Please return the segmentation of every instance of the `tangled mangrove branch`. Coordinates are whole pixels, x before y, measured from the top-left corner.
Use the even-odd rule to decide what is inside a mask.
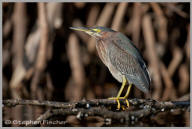
[[[137,107],[137,110],[131,111],[126,110],[122,111],[113,110],[111,107],[116,107],[117,103],[115,100],[103,99],[83,100],[76,102],[58,102],[50,101],[28,100],[21,100],[17,99],[13,100],[3,100],[3,102],[4,106],[15,107],[13,106],[20,105],[25,105],[42,106],[51,107],[52,109],[47,110],[44,114],[40,115],[37,119],[39,121],[45,120],[51,118],[52,116],[59,115],[67,116],[70,115],[76,115],[77,119],[81,120],[82,119],[89,116],[99,116],[105,118],[103,119],[113,120],[121,122],[129,122],[133,120],[137,120],[144,117],[157,114],[159,112],[172,111],[172,113],[175,109],[188,110],[190,106],[190,101],[157,101],[150,99],[139,99],[135,98],[133,99],[128,99],[129,102],[131,106],[132,107],[136,109]],[[120,103],[122,104],[122,106],[126,105],[125,101],[120,99]]]

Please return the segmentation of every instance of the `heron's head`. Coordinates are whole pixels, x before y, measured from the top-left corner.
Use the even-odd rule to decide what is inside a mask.
[[[90,35],[91,36],[95,37],[96,39],[101,38],[102,38],[104,33],[109,32],[114,32],[112,29],[104,27],[98,26],[100,27],[70,27],[70,29],[77,30],[78,31],[82,31]]]

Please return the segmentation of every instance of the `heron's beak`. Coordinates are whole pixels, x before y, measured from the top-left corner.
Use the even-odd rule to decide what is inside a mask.
[[[101,31],[97,29],[91,29],[88,27],[70,27],[70,29],[80,31],[82,31],[96,38],[98,35],[99,37],[102,36],[97,33]]]
[[[80,31],[84,31],[85,32],[92,31],[87,27],[70,27],[70,29]]]

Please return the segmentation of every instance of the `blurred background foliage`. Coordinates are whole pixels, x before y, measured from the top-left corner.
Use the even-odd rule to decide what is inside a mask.
[[[161,101],[172,100],[189,100],[190,88],[190,79],[189,75],[190,71],[190,3],[160,3],[45,3],[45,9],[38,6],[38,3],[3,3],[3,95],[3,99],[31,99],[61,101],[77,101],[82,99],[105,98],[116,96],[121,84],[116,81],[98,57],[95,47],[96,40],[83,33],[71,31],[68,27],[75,26],[105,26],[121,32],[131,39],[141,52],[147,64],[152,79],[150,93],[145,95],[135,87],[131,90],[130,98],[150,98]],[[189,126],[189,112],[179,112],[173,113],[167,119],[167,113],[163,113],[156,116],[151,123],[142,122],[139,126]],[[4,108],[3,113],[3,119],[31,120],[36,119],[38,115],[44,112],[44,108],[18,106],[14,108]],[[89,122],[83,125],[72,116],[65,118],[73,124],[68,126],[103,126],[100,122],[93,123]]]

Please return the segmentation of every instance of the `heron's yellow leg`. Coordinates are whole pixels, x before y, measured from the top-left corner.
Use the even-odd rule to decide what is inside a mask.
[[[129,103],[127,99],[129,95],[132,85],[133,84],[129,84],[127,91],[124,97],[120,97],[120,99],[126,99],[127,106],[129,107]]]
[[[125,95],[124,98],[128,98],[128,96],[130,92],[132,85],[133,84],[129,84],[129,86]]]
[[[127,82],[126,78],[124,77],[126,76],[123,76],[123,80],[122,85],[118,93],[117,97],[108,98],[111,99],[116,100],[118,104],[117,107],[119,110],[120,108],[120,104],[119,99],[122,97],[120,97],[123,90]]]

